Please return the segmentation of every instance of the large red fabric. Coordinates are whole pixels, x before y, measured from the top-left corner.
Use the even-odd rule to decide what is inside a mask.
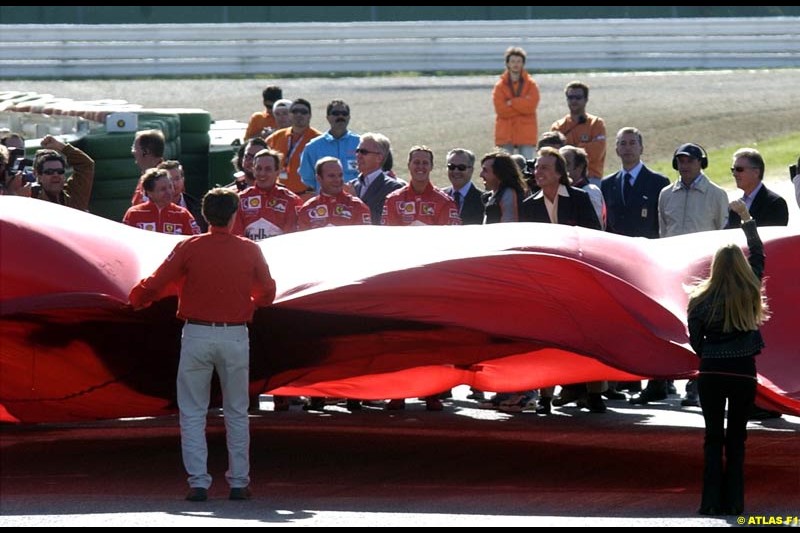
[[[716,247],[729,242],[746,243],[741,230],[725,230],[650,241],[560,225],[517,223],[458,227],[330,227],[275,237],[259,243],[279,286],[275,306],[257,312],[251,328],[251,391],[370,399],[425,396],[461,383],[496,392],[603,379],[688,378],[697,370],[697,359],[689,347],[686,329],[686,286],[705,273]],[[175,411],[174,393],[181,323],[175,318],[176,299],[172,295],[145,311],[133,312],[125,303],[131,287],[157,267],[181,237],[147,232],[54,204],[22,198],[0,197],[0,421],[36,422],[161,415]],[[759,372],[758,404],[800,416],[800,346],[793,331],[799,322],[800,236],[788,228],[761,228],[766,251],[767,291],[774,317],[762,329],[767,346],[757,360]]]

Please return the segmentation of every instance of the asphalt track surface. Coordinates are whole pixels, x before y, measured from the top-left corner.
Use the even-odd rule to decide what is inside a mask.
[[[228,501],[224,475],[226,460],[223,420],[217,410],[209,418],[209,470],[215,478],[208,502],[194,503],[183,500],[187,489],[180,456],[179,429],[176,417],[54,425],[0,426],[0,526],[310,526],[319,527],[422,526],[426,527],[517,526],[674,527],[779,524],[800,525],[800,416],[750,422],[746,464],[746,512],[742,517],[703,517],[696,515],[701,489],[703,422],[699,408],[680,408],[678,396],[645,407],[609,401],[607,414],[595,414],[573,407],[557,408],[550,417],[531,413],[509,414],[480,409],[465,398],[469,388],[461,386],[442,412],[426,412],[423,403],[411,401],[403,412],[369,407],[351,414],[341,406],[329,406],[324,413],[302,412],[298,406],[286,413],[271,412],[271,402],[263,402],[264,411],[251,417],[252,501]],[[788,200],[791,226],[800,227],[800,216],[789,179],[771,182],[769,186]]]
[[[426,412],[423,402],[409,401],[405,411],[387,411],[374,406],[352,414],[339,405],[329,405],[323,413],[305,412],[295,406],[288,412],[272,412],[270,401],[263,402],[264,411],[251,417],[252,501],[229,501],[224,476],[226,457],[222,416],[214,410],[209,419],[209,468],[214,480],[207,503],[185,502],[186,487],[180,452],[177,417],[0,428],[0,526],[524,526],[719,526],[784,521],[800,513],[800,418],[792,416],[750,423],[746,465],[746,514],[741,517],[702,517],[696,514],[701,487],[703,423],[699,408],[680,408],[678,396],[646,406],[633,406],[625,401],[608,401],[609,412],[597,415],[573,406],[557,408],[550,417],[528,412],[510,414],[481,409],[464,397],[470,391],[462,385],[441,412]]]

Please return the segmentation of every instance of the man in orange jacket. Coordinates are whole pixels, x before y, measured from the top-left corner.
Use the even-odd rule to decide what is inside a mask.
[[[525,50],[519,47],[509,47],[505,53],[506,70],[493,88],[492,96],[496,114],[495,133],[495,144],[510,154],[518,153],[531,160],[538,139],[537,110],[540,99],[539,87],[534,80],[525,70],[526,54]]]

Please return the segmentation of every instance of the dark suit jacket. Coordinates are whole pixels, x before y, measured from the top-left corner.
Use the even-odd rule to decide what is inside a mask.
[[[484,216],[484,207],[482,199],[482,194],[472,182],[467,195],[462,199],[462,203],[460,211],[461,220],[464,225],[470,225],[483,224]],[[443,192],[452,198],[454,191],[452,186],[443,189]]]
[[[558,223],[564,225],[572,225],[601,230],[601,224],[597,216],[589,195],[583,190],[572,187],[567,187],[568,197],[558,197]],[[520,216],[520,222],[536,222],[551,223],[545,204],[543,193],[540,191],[528,197],[523,201]]]
[[[208,229],[208,224],[202,214],[201,203],[198,199],[184,192],[183,195],[187,210],[191,213],[202,232],[206,232]]]
[[[755,219],[758,227],[771,226],[787,226],[789,216],[787,203],[782,197],[766,188],[763,184],[761,188],[752,202],[749,211],[753,219]],[[738,214],[729,209],[728,222],[725,228],[738,228],[741,224],[741,220]]]
[[[372,221],[372,225],[380,225],[382,212],[386,196],[393,191],[403,187],[405,185],[400,181],[382,173],[381,172],[369,186],[364,194],[362,194],[363,185],[361,181],[361,175],[357,178],[349,182],[353,187],[357,196],[361,197],[363,201],[370,208]]]
[[[600,185],[606,205],[607,213],[607,220],[606,231],[613,233],[635,237],[659,238],[658,202],[659,194],[662,189],[670,184],[669,179],[661,174],[653,172],[643,165],[635,182],[633,190],[633,200],[630,205],[625,205],[623,198],[624,177],[625,172],[621,170],[604,178]]]

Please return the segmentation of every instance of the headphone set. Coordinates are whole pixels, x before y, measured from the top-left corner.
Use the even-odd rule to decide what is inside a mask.
[[[701,145],[694,143],[687,143],[678,147],[678,149],[673,153],[672,164],[673,169],[678,170],[678,155],[686,155],[700,160],[702,170],[708,167],[708,158],[706,150]]]

